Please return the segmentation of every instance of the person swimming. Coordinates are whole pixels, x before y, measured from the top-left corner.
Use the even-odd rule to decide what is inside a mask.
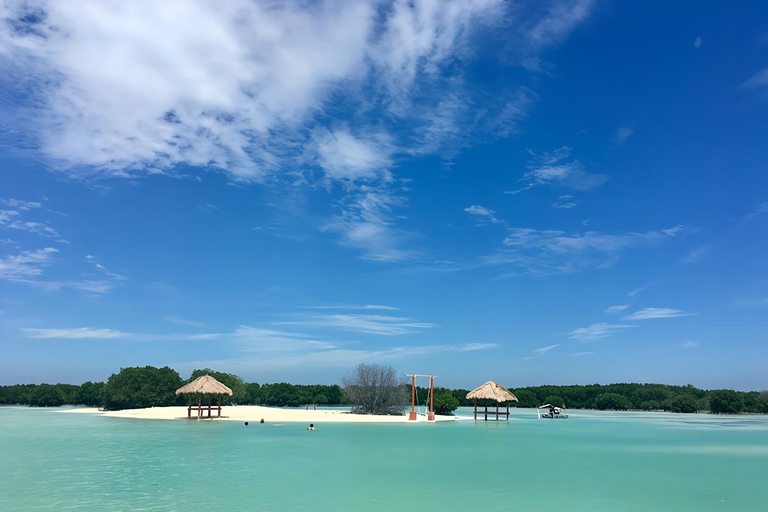
[[[313,423],[306,429],[309,430],[315,430],[314,424]]]

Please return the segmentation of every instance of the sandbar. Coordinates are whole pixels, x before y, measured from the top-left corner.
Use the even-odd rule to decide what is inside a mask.
[[[247,421],[251,423],[258,423],[262,419],[266,422],[293,422],[316,423],[332,422],[341,423],[425,423],[429,420],[424,416],[420,414],[415,422],[409,421],[407,415],[397,416],[369,415],[352,414],[347,411],[322,409],[315,410],[289,409],[259,406],[222,406],[222,418],[213,418],[214,421]],[[107,417],[164,420],[187,420],[187,406],[173,406],[171,407],[158,407],[139,409],[130,409],[118,411],[102,411],[92,408],[79,408],[60,411],[68,413],[87,413],[98,414]],[[452,416],[435,415],[435,422],[458,421],[460,417]],[[193,421],[197,415],[193,410]]]

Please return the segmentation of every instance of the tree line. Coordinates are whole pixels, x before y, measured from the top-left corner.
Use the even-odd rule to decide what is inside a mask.
[[[339,385],[296,385],[288,383],[259,384],[254,382],[246,382],[237,375],[206,369],[196,369],[186,381],[174,370],[168,367],[159,368],[148,366],[123,368],[104,382],[86,382],[81,385],[61,384],[29,384],[0,386],[0,404],[40,406],[82,405],[114,410],[159,406],[186,405],[191,397],[175,395],[175,390],[198,377],[207,373],[232,389],[234,396],[223,396],[223,404],[258,405],[288,407],[308,404],[327,405],[360,405],[361,395],[347,386],[348,393]],[[545,403],[577,409],[669,411],[688,413],[701,412],[724,413],[768,413],[768,397],[757,392],[742,392],[730,390],[703,390],[690,386],[624,383],[603,385],[539,386],[510,389],[520,401],[509,405],[520,407],[536,407]],[[474,402],[465,398],[468,390],[436,387],[434,397],[435,411],[439,414],[450,414],[459,406],[472,406]],[[410,386],[398,381],[397,401],[406,404],[410,402]],[[418,403],[423,406],[428,403],[428,388],[417,387]]]

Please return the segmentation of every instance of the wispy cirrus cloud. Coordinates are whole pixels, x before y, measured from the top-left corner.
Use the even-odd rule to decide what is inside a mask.
[[[768,68],[764,68],[756,73],[751,77],[739,85],[738,88],[742,90],[755,90],[764,88],[768,86]]]
[[[97,328],[81,327],[82,328],[56,329],[24,328],[21,330],[26,334],[28,338],[43,339],[113,339],[130,337],[130,334],[117,330],[101,328]]]
[[[8,199],[0,200],[3,204],[11,208],[22,211],[42,208],[42,203],[38,202],[28,201],[11,198],[12,199]]]
[[[682,225],[672,228],[642,233],[633,232],[621,234],[608,234],[592,231],[581,233],[569,233],[558,230],[540,230],[528,228],[510,228],[508,237],[502,242],[504,247],[493,254],[483,259],[486,265],[506,265],[518,269],[509,276],[521,274],[548,275],[577,272],[592,268],[603,268],[615,264],[626,250],[648,248],[663,242],[686,230]]]
[[[201,327],[205,326],[205,323],[197,321],[187,319],[175,316],[169,316],[164,319],[169,322],[190,327]]]
[[[625,310],[630,306],[626,305],[614,305],[616,306],[611,306],[607,308],[606,307],[605,313],[611,314],[620,312]]]
[[[631,321],[666,318],[672,318],[697,315],[694,313],[686,312],[681,310],[665,308],[646,308],[644,309],[623,317],[622,320],[627,321]]]
[[[690,251],[684,256],[680,260],[681,263],[686,265],[694,263],[698,261],[704,257],[710,251],[711,247],[709,244],[705,244],[696,247]]]
[[[50,265],[55,254],[59,252],[56,248],[48,247],[46,248],[28,251],[23,251],[16,255],[10,255],[0,259],[0,279],[4,279],[10,281],[24,281],[42,274],[44,267]]]
[[[436,327],[436,325],[428,322],[420,322],[408,317],[400,317],[385,315],[359,314],[332,314],[328,315],[303,315],[301,319],[277,322],[276,325],[289,325],[331,329],[352,332],[390,336],[409,334]]]
[[[465,212],[478,219],[482,225],[489,222],[497,224],[503,222],[497,218],[494,211],[479,205],[472,205],[464,209]]]
[[[609,179],[606,175],[590,173],[584,170],[584,166],[576,159],[571,158],[573,148],[564,146],[552,152],[532,153],[532,160],[523,176],[519,181],[526,184],[522,187],[505,193],[510,194],[517,194],[537,186],[546,185],[555,185],[582,191],[589,191],[605,183]]]
[[[46,268],[52,264],[59,250],[51,247],[41,249],[24,251],[14,255],[10,255],[0,258],[0,279],[7,281],[35,287],[48,291],[57,291],[63,288],[67,288],[101,294],[109,292],[112,288],[111,284],[97,278],[93,279],[89,278],[69,280],[50,281],[41,278]]]
[[[530,360],[544,355],[550,351],[555,349],[561,345],[559,344],[555,344],[543,347],[533,350],[534,355],[530,356],[526,356],[521,359],[525,360]]]
[[[758,205],[752,212],[748,214],[743,217],[743,222],[748,223],[763,215],[768,213],[768,202],[765,202]]]
[[[336,310],[334,309],[343,310],[376,310],[393,311],[398,310],[398,308],[390,306],[374,304],[357,305],[342,304],[338,305],[325,305],[309,306],[305,306],[304,309],[327,309]]]
[[[616,135],[617,139],[621,141],[625,140],[634,134],[634,129],[629,127],[623,126],[618,129]]]
[[[115,343],[160,342],[200,342],[208,345],[215,343],[219,351],[233,355],[227,358],[203,362],[198,361],[173,363],[174,368],[184,371],[191,371],[193,367],[212,366],[228,371],[238,372],[245,375],[258,370],[264,370],[305,368],[310,364],[315,368],[346,368],[362,362],[384,362],[401,360],[441,353],[458,353],[496,349],[499,345],[492,343],[473,343],[434,345],[413,344],[382,348],[375,346],[362,348],[357,342],[350,342],[335,338],[313,336],[298,332],[269,328],[241,325],[229,332],[194,334],[159,334],[123,332],[117,329],[84,327],[74,328],[25,328],[21,330],[29,339],[67,340],[73,342],[88,340],[103,340]]]
[[[340,242],[344,245],[360,250],[363,258],[377,261],[394,262],[417,258],[421,253],[409,247],[409,242],[413,239],[414,235],[397,227],[398,216],[394,213],[394,209],[405,204],[404,198],[389,191],[375,190],[364,190],[347,198],[343,209],[322,230],[338,233],[341,237]]]
[[[569,333],[569,338],[586,342],[601,340],[612,336],[626,329],[639,327],[637,325],[621,324],[596,323],[589,326],[575,329]]]
[[[457,350],[461,352],[485,350],[490,349],[497,348],[501,345],[494,343],[466,343],[466,344],[458,346]]]

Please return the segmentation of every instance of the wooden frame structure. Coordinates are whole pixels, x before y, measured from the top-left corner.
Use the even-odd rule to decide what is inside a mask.
[[[222,410],[221,403],[221,399],[222,395],[233,396],[232,390],[228,387],[209,375],[203,375],[175,391],[176,395],[184,394],[188,395],[197,396],[197,404],[191,403],[188,406],[188,419],[192,419],[192,411],[196,411],[198,421],[204,418],[209,419],[213,419],[212,410],[217,412],[216,418],[220,418]],[[213,395],[217,395],[217,403],[215,406],[211,404]],[[203,397],[207,397],[207,405],[203,404]],[[205,409],[208,412],[207,417],[202,414]]]
[[[508,421],[510,416],[509,405],[509,401],[519,401],[516,397],[505,388],[492,381],[489,381],[481,386],[473,390],[466,395],[466,399],[474,399],[474,419],[477,420],[478,412],[477,400],[494,400],[496,403],[495,416],[495,420],[499,422],[500,416],[504,416],[504,419]],[[485,421],[488,421],[489,412],[487,402],[482,413]],[[500,411],[499,406],[503,402],[506,406],[506,411]],[[495,411],[491,410],[489,414],[493,415]]]
[[[221,398],[219,398],[216,405],[212,405],[210,395],[208,398],[208,404],[203,406],[202,401],[202,394],[198,398],[198,404],[196,405],[192,404],[188,405],[188,419],[192,419],[192,411],[197,411],[197,420],[204,419],[202,418],[212,419],[212,411],[215,410],[217,411],[216,419],[221,417]],[[204,410],[207,410],[207,418],[203,413]]]
[[[417,414],[415,409],[416,395],[416,377],[430,377],[430,386],[429,391],[430,405],[429,412],[427,416],[428,421],[435,421],[435,417],[433,404],[434,394],[434,380],[436,376],[432,375],[427,375],[411,374],[406,376],[412,377],[412,407],[409,416],[409,421],[417,421]]]
[[[506,411],[499,411],[499,404],[497,401],[495,412],[495,420],[498,421],[500,416],[505,416],[505,420],[509,420],[510,413],[509,408],[509,403],[505,403]],[[487,404],[485,404],[483,413],[484,413],[484,421],[488,421],[488,415],[489,413]],[[477,399],[475,399],[474,404],[474,419],[477,420],[478,411],[477,404]],[[495,411],[491,410],[490,412],[492,416]]]

